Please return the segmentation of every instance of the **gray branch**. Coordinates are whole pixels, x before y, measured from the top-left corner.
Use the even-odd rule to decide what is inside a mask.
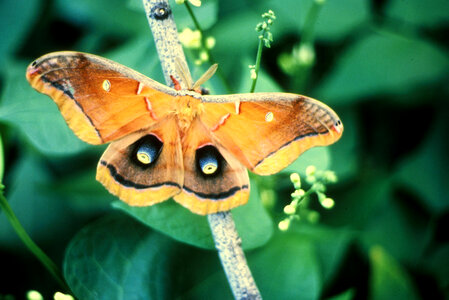
[[[241,240],[236,230],[232,215],[230,211],[213,214],[208,215],[208,219],[216,247],[221,261],[233,293],[236,299],[262,299],[259,291],[252,276],[246,261],[244,253],[241,247]],[[144,7],[155,42],[158,54],[160,59],[166,82],[170,86],[175,86],[170,76],[178,80],[182,88],[186,88],[187,84],[178,73],[175,61],[187,66],[183,50],[178,38],[177,28],[172,15],[168,0],[143,0]],[[190,74],[185,74],[190,77]]]

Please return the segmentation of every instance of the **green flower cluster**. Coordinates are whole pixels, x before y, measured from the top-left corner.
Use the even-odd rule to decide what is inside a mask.
[[[279,229],[283,231],[287,230],[293,220],[297,220],[304,219],[315,224],[319,218],[319,213],[308,208],[311,197],[314,193],[316,195],[319,202],[324,209],[331,209],[335,204],[334,200],[325,194],[327,184],[337,182],[337,177],[335,172],[326,170],[326,171],[317,170],[315,166],[308,166],[306,169],[306,177],[305,181],[311,186],[307,191],[302,188],[301,179],[298,173],[292,173],[290,179],[294,185],[295,191],[291,194],[292,202],[284,207],[284,213],[288,216],[278,224]]]

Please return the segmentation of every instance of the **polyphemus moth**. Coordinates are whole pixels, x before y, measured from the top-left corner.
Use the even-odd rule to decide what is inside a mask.
[[[131,69],[101,57],[78,52],[55,52],[43,56],[31,63],[26,72],[26,77],[33,88],[49,96],[54,100],[68,125],[80,139],[91,144],[110,143],[98,164],[96,177],[108,191],[132,206],[148,206],[172,198],[195,213],[203,215],[228,210],[247,202],[250,190],[247,168],[256,174],[267,175],[277,173],[291,163],[302,153],[311,147],[328,145],[337,141],[343,133],[343,125],[333,110],[319,101],[300,95],[284,93],[264,93],[221,95],[203,95],[193,90],[174,89],[159,83]]]

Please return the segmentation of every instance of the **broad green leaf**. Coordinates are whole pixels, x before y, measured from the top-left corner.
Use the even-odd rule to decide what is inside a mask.
[[[348,249],[349,244],[355,237],[355,233],[348,230],[344,230],[324,227],[325,226],[315,226],[300,222],[292,226],[290,230],[296,233],[304,239],[309,239],[314,245],[315,252],[317,255],[324,282],[331,282],[338,273],[337,272],[343,260]]]
[[[372,270],[370,286],[370,299],[376,300],[377,299],[394,299],[399,300],[404,299],[408,300],[417,299],[421,299],[416,295],[418,295],[409,276],[397,261],[392,257],[380,246],[375,246],[371,248],[369,256]]]
[[[411,193],[415,193],[427,208],[435,214],[437,214],[449,208],[448,194],[449,190],[447,183],[449,177],[448,160],[447,155],[449,148],[446,137],[449,127],[447,124],[447,109],[441,111],[430,130],[429,136],[424,140],[419,149],[401,162],[395,175],[396,180],[402,185],[406,187]]]
[[[18,0],[10,1],[6,0],[0,2],[0,65],[3,65],[3,61],[11,54],[21,46],[29,30],[31,30],[33,24],[36,20],[38,16],[36,12],[40,10],[41,2],[40,0]]]
[[[7,174],[6,198],[20,222],[31,237],[39,244],[43,241],[50,242],[53,249],[58,249],[62,246],[61,242],[67,235],[67,231],[74,230],[71,228],[81,220],[73,218],[73,212],[70,207],[65,198],[53,194],[49,188],[52,179],[44,163],[25,151],[20,151],[20,159]],[[15,251],[22,250],[24,246],[15,233],[4,215],[0,210],[0,243],[3,247],[7,247]]]
[[[373,171],[369,176],[359,177],[355,185],[350,185],[344,192],[344,198],[336,198],[336,204],[330,213],[326,217],[326,221],[334,226],[350,226],[354,229],[361,230],[376,220],[375,216],[381,215],[387,209],[392,197],[392,183],[390,178],[384,173],[377,172]]]
[[[400,0],[392,0],[387,3],[385,9],[386,15],[390,17],[408,22],[415,25],[424,26],[443,26],[448,24],[449,20],[448,14],[449,8],[449,1],[443,0],[421,1],[423,0],[410,0],[406,1]]]
[[[323,4],[318,16],[315,26],[315,31],[317,39],[330,40],[334,40],[339,39],[347,35],[368,20],[369,16],[369,1],[365,0],[326,0]],[[305,21],[314,0],[304,0],[300,1],[294,0],[280,1],[272,0],[263,6],[268,7],[273,10],[278,17],[275,21],[272,27],[273,33],[276,41],[276,36],[288,32],[301,32],[304,28]]]
[[[113,203],[114,207],[123,210],[140,221],[149,226],[170,236],[175,239],[198,247],[210,249],[214,249],[214,243],[206,217],[194,214],[187,209],[176,203],[172,199],[162,203],[148,207],[132,207],[123,202],[119,201]],[[251,183],[251,190],[249,202],[247,204],[232,210],[233,217],[240,236],[242,239],[242,247],[245,249],[250,249],[258,247],[266,243],[273,233],[273,226],[272,221],[263,207],[260,201],[256,184]]]
[[[404,95],[418,85],[424,85],[439,79],[449,69],[449,59],[443,51],[431,44],[422,40],[410,39],[395,35],[383,33],[374,33],[360,40],[347,50],[339,59],[333,69],[317,90],[318,99],[325,99],[329,105],[346,105],[367,99],[372,96],[389,94],[398,95]]]
[[[105,54],[105,57],[135,70],[150,78],[159,82],[165,84],[159,58],[152,37],[147,35],[142,35],[127,43]]]
[[[48,97],[35,91],[28,83],[25,77],[26,64],[22,63],[14,63],[8,68],[8,72],[5,84],[5,88],[1,96],[0,111],[0,121],[7,123],[13,126],[25,136],[30,143],[40,151],[47,154],[52,155],[70,154],[77,153],[87,148],[87,144],[78,139],[72,131],[67,126],[57,108],[56,104]]]
[[[438,280],[439,286],[444,287],[449,286],[449,244],[445,242],[445,244],[434,250],[430,251],[432,253],[426,253],[426,257],[424,263],[428,270],[432,270],[432,272]],[[448,292],[446,288],[446,297]]]
[[[382,209],[377,212],[373,212],[372,216],[367,220],[367,224],[364,229],[363,244],[368,248],[374,245],[380,245],[396,258],[408,263],[412,264],[424,256],[432,235],[432,228],[429,223],[430,221],[428,217],[418,213],[411,208],[408,209],[401,206],[399,200],[391,197],[389,203]]]
[[[57,0],[55,5],[58,13],[61,17],[79,26],[85,27],[90,30],[94,30],[99,34],[103,33],[118,36],[129,36],[130,34],[143,33],[147,32],[150,37],[150,30],[143,10],[138,12],[128,7],[126,1],[118,0],[83,0],[73,1]]]
[[[321,292],[322,280],[319,266],[319,262],[312,244],[306,239],[299,237],[293,233],[285,233],[278,236],[269,243],[266,247],[256,250],[248,255],[248,262],[254,275],[255,280],[259,287],[264,299],[318,299]]]
[[[173,240],[154,232],[130,218],[115,214],[103,218],[86,227],[75,236],[67,249],[64,264],[64,277],[77,298],[86,300],[93,299],[170,299],[173,295],[175,282],[169,272],[177,245]]]

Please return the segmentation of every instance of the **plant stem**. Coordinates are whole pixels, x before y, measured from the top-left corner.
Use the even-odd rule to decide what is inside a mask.
[[[294,86],[298,91],[303,92],[310,74],[311,69],[314,64],[314,60],[315,52],[313,47],[315,35],[315,26],[321,9],[325,1],[320,1],[314,0],[306,16],[304,26],[302,32],[302,36],[301,41],[299,45],[299,49],[305,49],[310,50],[313,57],[312,61],[309,63],[302,64],[296,75],[294,77]]]
[[[44,266],[50,273],[59,284],[64,291],[70,291],[70,289],[67,285],[59,269],[55,263],[37,246],[27,233],[14,213],[3,193],[4,187],[0,182],[0,206],[11,225],[19,237],[25,245],[33,254]]]
[[[3,181],[4,169],[4,151],[2,137],[0,132],[0,185]]]
[[[208,60],[211,64],[216,63],[216,60],[214,59],[210,50],[207,46],[206,40],[204,32],[195,15],[188,1],[185,1],[184,3],[188,12],[192,19],[196,28],[201,34],[201,48],[204,52],[205,50],[209,58]],[[232,92],[232,88],[227,79],[224,75],[221,69],[222,68],[218,68],[216,73],[222,82],[227,92],[230,93]]]
[[[3,182],[4,168],[4,151],[2,138],[0,133],[0,206],[6,217],[11,225],[18,236],[29,250],[44,266],[65,291],[70,291],[70,289],[67,285],[58,267],[34,242],[23,227],[12,209],[9,204],[3,192],[5,187],[2,182]]]
[[[262,299],[247,264],[241,245],[241,241],[236,230],[230,211],[208,215],[208,220],[219,256],[231,287],[233,293],[236,299]],[[170,75],[174,76],[178,79],[180,76],[176,74],[176,69],[174,65],[175,58],[183,60],[186,66],[185,57],[178,36],[175,23],[167,0],[143,0],[144,5],[149,24],[152,31],[156,46],[161,62],[166,80],[170,83]],[[166,15],[154,17],[154,11],[166,11]],[[180,81],[181,85],[186,84]]]
[[[255,69],[256,77],[252,80],[252,84],[250,89],[250,93],[253,93],[255,90],[256,85],[258,77],[262,55],[263,45],[263,40],[261,39],[259,39],[256,61],[255,65]],[[264,33],[264,31],[262,34],[263,37]]]

